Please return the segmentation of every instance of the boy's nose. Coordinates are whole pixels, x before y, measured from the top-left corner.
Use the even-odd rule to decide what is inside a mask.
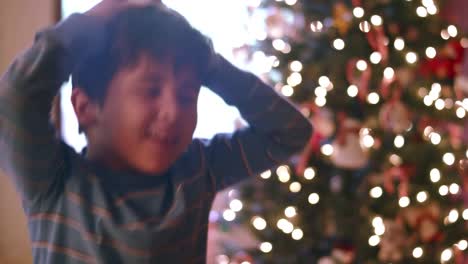
[[[175,87],[168,87],[164,93],[163,94],[163,95],[159,109],[159,120],[169,123],[168,125],[176,121],[179,113],[178,104],[175,92]]]

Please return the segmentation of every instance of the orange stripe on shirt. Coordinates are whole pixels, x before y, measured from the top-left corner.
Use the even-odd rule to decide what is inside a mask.
[[[138,221],[127,223],[121,226],[121,227],[130,231],[142,230],[146,229],[148,224],[154,223],[163,220],[163,217],[151,217]],[[184,212],[184,216],[179,218],[182,218],[189,214],[202,208],[203,208],[203,206],[206,202],[206,200],[210,200],[212,196],[212,194],[205,194],[200,197],[200,198],[196,204],[193,204],[188,207]],[[175,227],[179,222],[180,224],[180,219],[175,219],[174,221],[167,223],[166,222],[167,227]]]
[[[107,210],[103,208],[97,207],[84,202],[83,198],[77,194],[68,191],[66,194],[67,198],[69,198],[69,200],[80,206],[89,208],[90,209],[92,213],[104,218],[112,218],[112,214]]]
[[[142,198],[146,196],[154,196],[159,195],[165,190],[162,188],[159,189],[147,190],[136,192],[127,193],[124,195],[120,197],[115,200],[115,205],[120,206],[126,201],[130,199],[138,198]]]
[[[73,229],[77,231],[82,234],[85,239],[93,242],[97,244],[106,244],[111,246],[115,249],[126,253],[134,256],[146,258],[151,256],[151,252],[130,247],[122,242],[115,240],[109,240],[105,239],[101,236],[92,233],[88,231],[78,222],[72,219],[63,216],[58,214],[51,214],[41,213],[34,215],[30,216],[29,220],[46,220],[57,224],[61,224]]]
[[[41,241],[37,241],[31,243],[32,248],[41,248],[46,249],[50,251],[66,255],[67,256],[71,257],[89,264],[93,264],[98,263],[96,259],[91,256],[85,254],[73,249],[64,247],[58,246],[49,242]]]

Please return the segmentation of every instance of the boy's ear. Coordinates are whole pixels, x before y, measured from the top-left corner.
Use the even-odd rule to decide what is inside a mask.
[[[79,132],[82,132],[91,126],[97,121],[99,110],[99,105],[88,96],[84,91],[84,90],[78,87],[74,87],[72,91],[71,99],[74,110],[78,120],[79,126]]]

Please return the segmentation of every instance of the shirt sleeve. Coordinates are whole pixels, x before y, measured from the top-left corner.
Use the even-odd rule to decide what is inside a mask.
[[[222,97],[230,105],[236,106],[249,124],[249,127],[237,131],[232,134],[219,134],[210,140],[199,140],[195,142],[201,145],[200,150],[205,168],[215,191],[219,191],[248,177],[254,176],[286,161],[294,154],[302,150],[306,144],[312,132],[312,124],[292,104],[282,97],[270,87],[253,74],[238,69],[218,54],[217,57],[216,70],[207,82],[207,86]]]
[[[100,24],[89,16],[76,14],[56,26],[47,29],[37,34],[33,46],[16,59],[0,79],[0,167],[8,176],[12,177],[18,190],[26,202],[32,202],[51,191],[52,187],[59,182],[66,171],[67,165],[65,154],[65,145],[56,137],[55,132],[50,122],[50,113],[53,99],[63,83],[67,80],[74,67],[78,62],[89,50],[97,48],[100,42]]]

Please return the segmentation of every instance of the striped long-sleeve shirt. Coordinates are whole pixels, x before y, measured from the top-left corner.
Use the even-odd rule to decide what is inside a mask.
[[[112,170],[89,160],[78,154],[56,137],[48,118],[53,97],[75,67],[91,48],[99,44],[104,28],[91,17],[76,14],[63,22],[38,34],[32,47],[17,58],[0,80],[0,168],[12,177],[23,199],[23,203],[28,220],[34,263],[205,263],[209,211],[216,192],[224,188],[279,164],[301,149],[311,134],[311,124],[292,105],[252,74],[241,71],[222,58],[216,70],[209,83],[209,88],[220,95],[229,104],[237,107],[250,126],[231,134],[220,134],[209,140],[194,139],[183,154],[163,176],[129,174]]]

